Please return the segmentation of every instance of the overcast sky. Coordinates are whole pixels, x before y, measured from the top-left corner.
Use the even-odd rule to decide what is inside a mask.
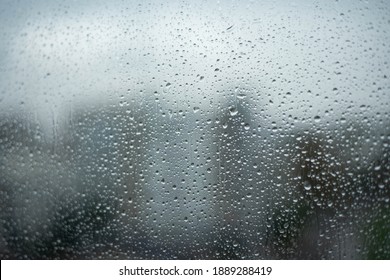
[[[174,99],[184,108],[198,106],[203,109],[210,105],[210,100],[218,100],[223,104],[233,94],[244,93],[253,105],[252,111],[264,110],[279,121],[286,112],[294,116],[310,118],[318,115],[324,118],[337,118],[351,106],[353,111],[365,106],[371,106],[373,112],[388,112],[390,96],[389,69],[390,9],[386,1],[297,1],[288,4],[284,1],[132,1],[1,1],[0,6],[0,22],[2,29],[0,36],[0,111],[34,114],[43,127],[50,128],[53,116],[59,119],[69,115],[69,109],[129,100],[143,94],[161,96],[161,106],[168,108]]]

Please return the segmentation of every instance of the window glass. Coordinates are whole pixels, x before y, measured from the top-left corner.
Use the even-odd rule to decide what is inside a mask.
[[[390,162],[390,51],[390,7],[387,1],[217,1],[41,1],[22,0],[0,2],[0,247],[0,258],[8,259],[390,259]]]

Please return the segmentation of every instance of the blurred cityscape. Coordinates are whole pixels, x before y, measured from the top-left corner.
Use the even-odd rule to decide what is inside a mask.
[[[390,51],[390,7],[386,1],[247,1],[201,1],[194,3],[184,0],[119,1],[66,1],[23,0],[0,2],[0,205],[0,259],[390,259]]]
[[[22,115],[7,115],[2,117],[0,133],[1,163],[0,167],[1,201],[0,255],[2,259],[18,258],[47,259],[99,258],[110,259],[368,259],[390,258],[389,224],[389,186],[390,170],[389,155],[390,125],[382,120],[367,122],[352,119],[326,128],[321,124],[294,125],[294,119],[287,119],[285,127],[279,128],[272,125],[272,117],[259,120],[251,116],[249,97],[236,101],[227,99],[211,114],[197,109],[180,109],[164,116],[156,109],[152,93],[142,105],[110,105],[74,111],[62,128],[56,126],[51,139],[32,119]]]

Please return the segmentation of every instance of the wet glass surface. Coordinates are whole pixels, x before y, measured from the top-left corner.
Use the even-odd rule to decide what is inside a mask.
[[[390,162],[390,51],[390,7],[386,1],[294,1],[220,1],[216,3],[183,1],[25,1],[0,2],[0,227],[0,259],[390,259]]]

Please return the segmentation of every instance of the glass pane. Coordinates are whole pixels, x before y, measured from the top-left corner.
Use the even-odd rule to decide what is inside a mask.
[[[8,259],[390,259],[390,183],[390,64],[390,7],[386,1],[220,1],[216,2],[168,1],[39,1],[24,0],[0,2],[0,247],[0,258]]]

